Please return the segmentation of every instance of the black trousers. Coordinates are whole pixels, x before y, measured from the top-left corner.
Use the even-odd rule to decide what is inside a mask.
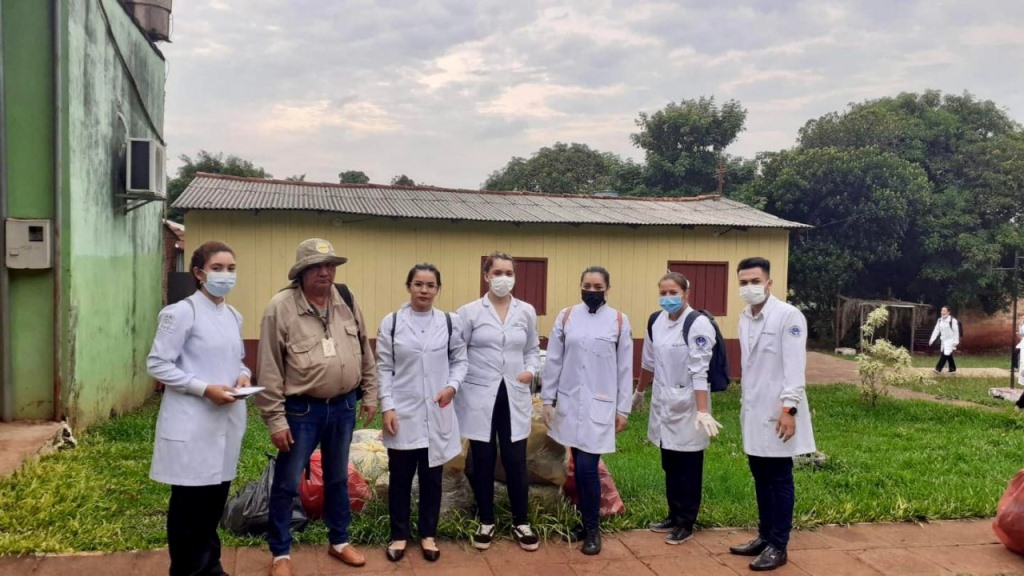
[[[527,450],[527,439],[511,442],[511,424],[509,400],[506,384],[502,381],[499,387],[492,415],[491,441],[485,442],[470,440],[471,469],[467,467],[467,475],[475,495],[479,519],[482,524],[495,524],[494,494],[495,466],[499,452],[505,473],[510,504],[514,525],[528,524],[528,479],[526,463]]]
[[[413,477],[418,474],[419,482],[418,538],[422,539],[436,537],[440,513],[443,466],[429,467],[428,448],[410,450],[400,450],[388,449],[389,463],[389,486],[388,497],[391,537],[393,541],[411,539],[410,519],[411,515],[411,492]]]
[[[699,511],[702,495],[702,486],[704,451],[687,452],[670,450],[661,447],[661,455],[662,467],[665,473],[666,498],[668,506],[669,516],[674,525],[692,531]]]
[[[754,478],[759,520],[758,529],[759,537],[780,550],[786,551],[791,530],[795,498],[795,489],[792,471],[793,467],[792,457],[760,457],[748,455],[749,466]]]
[[[217,526],[223,512],[230,488],[230,481],[218,484],[202,486],[184,486],[172,485],[167,518],[167,534],[170,559],[170,576],[217,576],[225,574],[220,562],[221,547]]]
[[[942,354],[935,368],[936,372],[941,372],[948,361],[949,365],[949,372],[954,372],[957,370],[955,360],[952,354],[946,355]]]

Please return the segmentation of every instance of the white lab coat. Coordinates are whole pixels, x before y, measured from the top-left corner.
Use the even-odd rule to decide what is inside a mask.
[[[150,479],[167,484],[186,486],[202,486],[218,484],[234,479],[246,425],[246,402],[241,400],[220,407],[202,396],[208,384],[235,386],[241,374],[251,374],[242,362],[244,351],[241,335],[242,316],[227,304],[215,304],[198,290],[187,299],[165,307],[159,314],[158,328],[147,361],[148,374],[165,385],[156,426],[156,433]]]
[[[951,355],[959,344],[959,325],[957,320],[950,315],[944,318],[940,316],[937,322],[929,341],[929,345],[933,344],[936,339],[940,339],[942,351],[942,355]]]
[[[809,406],[807,401],[805,377],[807,325],[803,314],[791,305],[770,295],[760,313],[753,318],[749,305],[742,310],[739,326],[739,335],[742,364],[741,425],[745,454],[763,457],[789,457],[816,451]],[[783,407],[797,407],[795,435],[786,442],[779,438],[775,428]]]
[[[1024,322],[1019,327],[1018,331],[1020,338],[1020,340],[1016,346],[1018,353],[1018,382],[1024,386]]]
[[[627,315],[622,314],[621,333],[618,326],[616,310],[605,304],[594,314],[590,314],[586,305],[581,303],[573,306],[563,335],[562,319],[567,310],[558,313],[548,342],[546,363],[543,372],[541,398],[544,405],[557,404],[549,436],[560,444],[594,454],[615,453],[615,413],[628,416],[631,408],[633,357],[632,335]]]
[[[513,442],[528,438],[531,429],[532,401],[530,385],[520,383],[516,377],[525,370],[536,376],[539,365],[539,342],[536,313],[532,305],[512,297],[504,324],[502,323],[488,296],[462,306],[457,313],[463,328],[462,332],[467,346],[468,370],[464,384],[454,400],[462,437],[483,442],[490,441],[494,406],[500,384],[504,380],[508,396],[511,425],[511,438]]]
[[[456,314],[451,314],[452,330],[450,341],[444,311],[434,309],[433,317],[425,335],[418,334],[410,319],[411,309],[407,302],[397,313],[397,319],[390,313],[381,321],[376,343],[380,409],[384,411],[395,410],[398,418],[398,432],[394,436],[384,433],[382,437],[384,446],[391,449],[408,450],[427,448],[429,465],[433,467],[442,465],[461,453],[461,439],[453,402],[442,409],[434,399],[447,386],[453,387],[458,395],[467,371],[466,347],[462,336],[461,322]],[[397,321],[393,344],[391,334],[393,319]]]
[[[716,338],[714,328],[707,318],[690,307],[675,321],[671,320],[667,312],[662,311],[652,326],[653,341],[645,332],[642,360],[642,368],[654,374],[648,429],[648,438],[655,445],[669,450],[690,452],[705,450],[709,444],[709,438],[704,430],[695,428],[697,414],[696,391],[708,391],[707,375]],[[683,328],[685,320],[690,314],[698,314],[691,327],[688,342],[683,340]]]

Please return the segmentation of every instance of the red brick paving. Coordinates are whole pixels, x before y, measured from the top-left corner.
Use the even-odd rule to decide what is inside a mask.
[[[703,576],[733,576],[750,573],[747,566],[751,559],[729,555],[728,546],[753,537],[749,530],[720,529],[699,531],[692,540],[676,547],[663,544],[664,535],[641,531],[606,536],[602,554],[593,558],[582,555],[576,546],[557,541],[544,543],[539,551],[527,554],[507,541],[498,542],[483,554],[466,543],[441,542],[442,557],[436,564],[423,561],[418,548],[412,545],[400,563],[388,563],[381,548],[362,547],[368,565],[359,569],[348,567],[326,555],[326,545],[297,547],[292,556],[296,576],[354,575],[365,576],[575,576],[604,574],[620,576],[674,576],[680,574],[699,574]],[[994,538],[989,520],[927,523],[868,524],[795,532],[791,538],[789,564],[773,574],[799,576],[1024,575],[1024,558],[1008,551]],[[30,557],[0,557],[0,576],[116,576],[120,575],[165,576],[169,567],[165,550],[134,553],[90,554]],[[231,576],[265,576],[270,558],[265,548],[226,549],[221,560]]]

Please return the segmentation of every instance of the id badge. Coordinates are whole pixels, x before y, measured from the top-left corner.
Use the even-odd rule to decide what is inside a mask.
[[[332,338],[322,338],[323,353],[325,358],[335,357],[336,355],[335,345]]]

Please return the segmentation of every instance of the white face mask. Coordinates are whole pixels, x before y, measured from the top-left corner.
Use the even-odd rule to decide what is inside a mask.
[[[232,272],[206,272],[206,280],[204,284],[207,291],[213,296],[219,298],[225,297],[232,289],[235,285],[236,281],[236,273]]]
[[[765,301],[766,297],[766,286],[762,284],[750,284],[740,287],[740,295],[744,302],[752,306],[758,305]]]
[[[489,282],[492,293],[499,298],[503,298],[509,294],[510,294],[515,284],[515,278],[508,276],[497,276],[492,278],[491,278]]]

